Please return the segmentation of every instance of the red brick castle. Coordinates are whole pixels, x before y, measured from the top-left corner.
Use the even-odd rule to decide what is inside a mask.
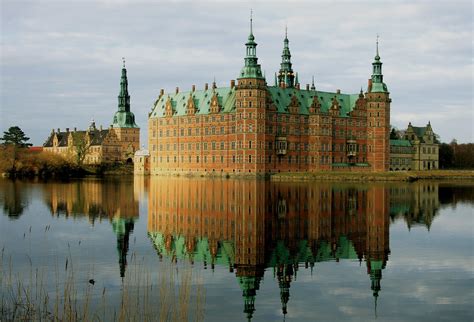
[[[196,90],[195,85],[190,92],[180,92],[178,87],[174,93],[166,94],[162,89],[149,116],[148,124],[151,174],[185,172],[183,173],[264,174],[279,172],[330,171],[336,170],[376,172],[389,171],[390,96],[382,76],[382,63],[377,49],[367,91],[356,94],[332,93],[317,90],[314,83],[301,89],[297,73],[293,72],[288,38],[285,34],[281,65],[273,86],[268,85],[260,67],[256,53],[257,44],[253,33],[251,19],[244,66],[237,79],[237,84],[232,80],[229,87],[217,88],[215,82],[210,87],[206,85],[204,90]]]

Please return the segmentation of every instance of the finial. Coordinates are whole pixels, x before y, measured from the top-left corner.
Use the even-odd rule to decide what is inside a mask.
[[[287,25],[285,25],[285,38],[287,38]]]
[[[252,35],[253,31],[253,11],[251,8],[250,17],[250,32]]]
[[[122,57],[123,64],[123,68],[125,68],[125,57]]]
[[[376,56],[379,56],[379,50],[378,46],[379,42],[379,36],[377,33],[376,40]]]

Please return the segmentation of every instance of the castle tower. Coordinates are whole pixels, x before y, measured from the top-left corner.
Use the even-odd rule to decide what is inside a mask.
[[[390,107],[391,101],[387,87],[383,81],[382,66],[380,59],[378,45],[378,37],[377,37],[375,61],[372,63],[373,69],[371,79],[369,79],[368,90],[366,94],[367,106],[367,159],[374,172],[381,172],[389,170],[389,166],[390,158],[389,154],[390,150],[389,142],[390,122]]]
[[[289,45],[289,41],[287,35],[287,29],[285,29],[285,33],[284,46],[282,54],[282,60],[280,69],[278,75],[278,86],[286,88],[290,88],[295,86],[295,76],[292,69],[291,56]]]
[[[246,51],[245,64],[240,73],[236,93],[236,138],[237,142],[236,155],[237,162],[236,167],[238,172],[255,173],[265,171],[265,159],[266,153],[264,146],[258,146],[257,143],[265,141],[265,110],[267,93],[266,88],[266,82],[261,70],[256,53],[256,48],[257,44],[253,33],[253,22],[251,16],[250,23],[250,34],[246,46]]]
[[[134,153],[140,148],[140,129],[135,122],[135,116],[130,110],[130,97],[128,91],[128,87],[127,72],[125,66],[125,59],[123,59],[123,65],[120,86],[120,92],[118,98],[118,110],[114,115],[112,127],[115,132],[121,148],[121,161],[133,162]]]

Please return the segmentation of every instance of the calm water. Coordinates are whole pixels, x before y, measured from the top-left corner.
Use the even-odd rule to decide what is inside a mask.
[[[136,267],[137,258],[147,272],[179,275],[182,270],[190,267],[193,275],[191,297],[205,296],[204,321],[372,321],[473,321],[474,269],[473,243],[474,183],[352,184],[312,183],[276,183],[267,181],[169,178],[139,178],[108,180],[90,179],[64,183],[43,183],[0,180],[0,247],[16,273],[27,276],[32,269],[53,273],[63,267],[66,258],[73,258],[78,290],[90,288],[93,300],[101,297],[104,288],[110,296],[109,307],[118,306],[123,281]],[[91,277],[95,280],[94,287],[87,282]]]

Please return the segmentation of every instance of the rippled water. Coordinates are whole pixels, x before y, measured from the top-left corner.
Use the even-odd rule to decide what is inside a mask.
[[[249,180],[136,177],[110,180],[88,179],[70,182],[28,182],[0,180],[0,201],[3,214],[0,218],[0,246],[3,250],[3,265],[25,280],[32,271],[50,274],[63,270],[68,257],[74,267],[77,290],[89,290],[93,309],[99,310],[99,301],[105,289],[108,297],[106,319],[114,319],[112,314],[123,301],[124,282],[130,274],[161,274],[181,284],[180,274],[191,271],[190,299],[201,297],[206,302],[202,311],[205,321],[371,321],[473,321],[474,276],[473,245],[474,183],[427,182],[386,184],[285,183]],[[158,306],[163,297],[156,287],[147,296]],[[134,279],[129,277],[127,282],[132,286]],[[51,281],[50,292],[56,288]]]

